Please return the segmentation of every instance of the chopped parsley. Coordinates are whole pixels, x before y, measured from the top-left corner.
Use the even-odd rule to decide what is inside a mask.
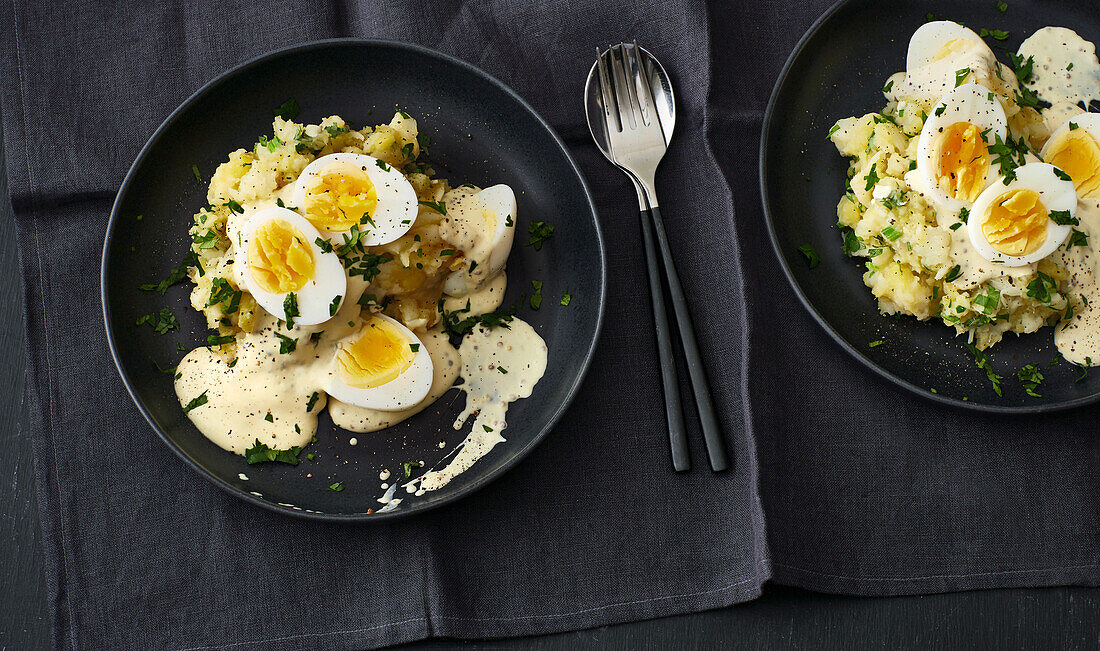
[[[820,256],[811,244],[804,244],[798,247],[798,251],[806,258],[809,268],[812,269],[819,265],[821,260]]]
[[[282,118],[285,120],[292,120],[300,114],[300,108],[296,100],[292,97],[287,100],[274,110],[274,115]]]
[[[456,251],[457,250],[450,248],[444,249],[440,251],[439,255],[442,257],[446,257],[455,255]]]
[[[1082,370],[1081,375],[1075,379],[1075,383],[1079,383],[1087,378],[1089,368],[1092,364],[1091,357],[1085,357],[1085,364],[1077,364]]]
[[[959,220],[963,223],[967,223],[970,212],[970,210],[964,207],[960,209]]]
[[[872,341],[868,343],[868,348],[873,348],[882,345],[884,342],[881,340],[875,340],[877,341]]]
[[[168,276],[163,280],[154,284],[143,284],[138,287],[142,291],[155,291],[163,295],[169,287],[182,282],[187,279],[187,269],[191,266],[198,266],[198,261],[197,256],[193,251],[189,251],[182,262],[178,266],[171,270]],[[199,266],[201,276],[201,266]]]
[[[428,149],[431,143],[431,138],[426,134],[422,133],[418,133],[416,137],[417,143],[419,144],[420,150],[423,154],[428,155]]]
[[[422,467],[422,463],[415,461],[408,461],[403,463],[403,469],[405,478],[410,478],[413,470],[418,469]]]
[[[223,204],[224,207],[228,207],[232,213],[243,214],[244,210],[240,203],[231,199]]]
[[[1088,246],[1088,235],[1076,229],[1072,229],[1071,234],[1068,240],[1067,249],[1076,246]]]
[[[295,446],[287,450],[280,450],[271,448],[257,439],[256,438],[254,446],[246,450],[245,455],[247,463],[251,465],[268,462],[278,462],[293,465],[299,465],[299,460],[298,456],[301,451],[301,447]]]
[[[289,292],[286,297],[283,304],[288,329],[292,329],[294,326],[294,319],[300,315],[296,294],[293,292]]]
[[[1060,179],[1066,181],[1072,181],[1072,177],[1067,173],[1063,170],[1055,166],[1053,169],[1054,174]],[[1069,212],[1067,211],[1060,211],[1063,212]]]
[[[349,132],[350,130],[348,127],[340,125],[330,125],[323,128],[329,135],[334,137]]]
[[[268,422],[274,422],[274,418],[271,412],[269,411],[266,415],[264,419]]]
[[[321,251],[327,253],[333,251],[333,247],[330,241],[320,237],[315,238],[315,243]]]
[[[839,123],[837,123],[832,126],[827,135],[827,139],[832,137],[840,128],[840,127]]]
[[[269,139],[265,136],[260,136],[256,145],[257,149],[262,146],[270,152],[275,152],[278,147],[284,144],[276,135]]]
[[[852,255],[859,251],[863,246],[863,244],[852,228],[847,226],[839,226],[844,238],[842,249],[845,254]]]
[[[183,409],[184,413],[188,413],[193,410],[203,405],[207,404],[208,400],[207,395],[207,391],[203,391],[200,395],[188,402],[188,403]]]
[[[980,28],[979,35],[981,38],[991,37],[996,40],[1001,41],[1007,40],[1009,36],[1009,32],[1005,30]]]
[[[297,338],[292,338],[284,335],[276,331],[275,335],[280,341],[280,346],[279,350],[280,354],[287,354],[295,351],[298,340]]]
[[[1056,224],[1061,225],[1079,225],[1079,220],[1071,215],[1069,210],[1055,211],[1051,210],[1049,214],[1050,219]],[[1058,171],[1058,168],[1053,168],[1057,171]]]
[[[885,93],[889,93],[893,86],[894,82],[895,81],[891,80],[883,87],[882,92]]]
[[[1028,364],[1017,371],[1017,377],[1023,384],[1026,392],[1029,396],[1036,397],[1043,397],[1034,390],[1042,383],[1044,376],[1036,364]]]
[[[993,8],[997,10],[997,11],[1001,13],[1005,13],[1008,7],[1007,3],[1002,1],[997,1],[993,3]]]
[[[533,280],[531,283],[534,290],[530,298],[529,302],[532,309],[537,310],[541,307],[542,297],[541,291],[543,286],[543,281]]]
[[[526,245],[533,246],[536,251],[541,250],[542,246],[547,240],[551,238],[555,230],[555,226],[544,221],[534,221],[528,227],[529,238]]]
[[[562,294],[559,305],[563,306],[568,306],[571,301],[571,295],[568,291]]]
[[[380,159],[376,159],[376,163],[378,167],[384,171],[388,172],[391,168],[382,160]]]
[[[956,88],[962,84],[971,73],[971,69],[968,67],[960,69],[955,72],[955,86]]]
[[[493,431],[495,430],[487,425],[483,425],[483,427],[484,431],[488,433]]]
[[[242,297],[242,291],[235,289],[227,278],[219,277],[212,279],[211,292],[206,306],[220,305],[223,314],[230,314],[237,311]]]
[[[330,304],[329,308],[330,316],[334,316],[338,311],[340,307],[343,296],[337,295]]]
[[[951,282],[961,276],[961,265],[956,265],[952,267],[944,278],[945,282]]]
[[[231,335],[209,335],[207,338],[207,346],[209,347],[218,346],[234,342],[235,340],[235,336],[230,334]]]
[[[993,287],[989,287],[986,294],[980,295],[974,298],[974,304],[982,308],[982,312],[987,316],[991,316],[995,314],[999,305],[1000,292]]]
[[[203,179],[196,164],[192,164],[191,168],[194,176],[198,182],[202,183]]]
[[[894,228],[893,226],[888,226],[880,232],[887,240],[894,241],[901,237],[902,233]]]
[[[319,392],[314,392],[309,398],[307,402],[307,413],[312,411],[317,402],[319,398]]]
[[[421,344],[417,343],[413,343],[415,344],[409,344],[410,350],[415,353],[419,352],[420,346]]]
[[[446,204],[442,201],[419,201],[419,205],[424,205],[430,208],[443,215],[447,215]]]
[[[485,329],[490,329],[496,327],[510,328],[509,322],[513,320],[515,313],[515,309],[470,316],[463,319],[459,315],[470,312],[470,304],[468,301],[466,308],[453,312],[444,312],[442,322],[444,330],[454,342],[473,331],[475,327],[480,326]]]
[[[877,163],[872,165],[870,171],[864,178],[866,182],[865,187],[865,191],[871,191],[880,179],[877,173]]]
[[[342,481],[338,481],[329,485],[327,490],[335,492],[340,492],[344,490],[345,486]]]
[[[137,327],[148,323],[154,330],[157,334],[165,334],[171,330],[179,328],[179,322],[169,308],[162,308],[159,312],[147,314],[139,318],[136,322]]]
[[[1037,278],[1031,281],[1027,286],[1027,296],[1043,303],[1049,303],[1051,299],[1050,294],[1051,290],[1055,290],[1057,286],[1053,278],[1042,272],[1037,272]]]
[[[979,368],[985,371],[987,377],[992,384],[995,393],[999,396],[1003,396],[1003,391],[1001,385],[1002,376],[998,375],[992,368],[988,356],[982,351],[972,344],[966,343],[965,345],[973,357]]]

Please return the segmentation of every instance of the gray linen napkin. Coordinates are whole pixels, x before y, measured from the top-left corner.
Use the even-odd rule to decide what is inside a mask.
[[[7,162],[16,214],[26,302],[30,408],[50,595],[57,646],[98,648],[318,648],[385,645],[435,635],[490,637],[572,629],[720,606],[755,597],[768,572],[743,378],[747,343],[739,261],[730,252],[733,237],[730,193],[702,137],[709,80],[707,15],[702,3],[637,2],[624,5],[559,2],[425,3],[406,1],[323,4],[265,1],[207,4],[16,3],[0,17],[6,38],[0,83]],[[561,424],[531,457],[491,487],[454,506],[386,526],[338,526],[291,519],[238,502],[185,468],[157,439],[129,400],[111,363],[99,314],[98,258],[112,197],[136,153],[161,120],[202,83],[239,62],[281,46],[332,36],[373,36],[421,43],[464,58],[504,80],[532,103],[570,144],[596,195],[609,252],[608,313],[600,347],[584,389]],[[696,472],[676,476],[669,465],[658,381],[636,209],[627,181],[598,155],[584,127],[581,93],[594,45],[636,37],[674,69],[683,124],[661,175],[665,211],[700,326],[701,340],[737,468],[720,476],[709,473],[699,445],[694,446]]]

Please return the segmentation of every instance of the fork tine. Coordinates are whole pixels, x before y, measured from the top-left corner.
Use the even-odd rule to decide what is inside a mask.
[[[640,54],[640,49],[635,39],[632,44],[634,48],[631,50],[632,58],[632,66],[637,68],[640,79],[640,85],[642,89],[642,93],[639,97],[641,107],[642,119],[647,125],[651,124],[656,117],[655,104],[653,93],[649,81],[649,77],[645,67],[645,60]]]
[[[606,142],[609,150],[614,151],[611,143],[610,130],[612,126],[612,115],[614,115],[614,126],[616,131],[621,131],[618,112],[615,108],[615,104],[608,76],[607,67],[599,47],[596,45],[596,50],[598,74],[598,82],[600,89],[600,103],[605,115],[604,125]]]
[[[608,46],[611,56],[610,66],[614,85],[616,104],[618,109],[623,130],[636,128],[635,111],[637,99],[636,92],[631,92],[628,72],[626,72],[622,44],[615,46]]]

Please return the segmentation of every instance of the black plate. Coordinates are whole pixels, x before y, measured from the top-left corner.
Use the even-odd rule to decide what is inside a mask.
[[[885,104],[881,89],[890,74],[903,69],[909,38],[931,12],[938,19],[956,20],[972,28],[1009,29],[1011,37],[1002,44],[1014,52],[1022,40],[1039,28],[1050,25],[1072,27],[1087,40],[1100,40],[1100,18],[1091,2],[1009,2],[1005,14],[996,10],[992,2],[851,0],[837,3],[810,28],[793,52],[779,78],[766,111],[760,154],[761,193],[773,246],[790,283],[809,312],[842,347],[870,369],[897,384],[936,401],[979,410],[999,412],[1042,412],[1075,407],[1100,400],[1100,371],[1077,383],[1082,371],[1061,359],[1054,367],[1048,364],[1058,356],[1051,327],[1020,337],[1009,335],[988,352],[995,372],[1003,376],[1003,396],[998,396],[984,373],[967,354],[962,339],[941,323],[882,316],[870,291],[861,281],[862,263],[842,255],[835,207],[845,188],[847,161],[825,137],[836,120],[880,110]],[[1014,374],[1027,363],[1039,364],[1047,379],[1038,391],[1042,398],[1028,396]],[[812,271],[797,247],[810,243],[819,253],[823,262]],[[885,343],[871,349],[867,343],[879,340]]]
[[[159,435],[182,459],[220,487],[250,502],[288,514],[332,520],[379,520],[413,514],[455,500],[489,483],[529,453],[557,422],[576,391],[589,364],[601,324],[605,292],[605,257],[593,202],[579,170],[554,132],[520,97],[497,80],[467,63],[424,48],[400,43],[359,39],[316,42],[268,54],[227,72],[195,93],[161,125],[137,158],[119,190],[108,227],[102,262],[102,296],[108,337],[116,364],[135,403]],[[423,460],[429,468],[442,459],[465,436],[450,427],[465,398],[455,388],[415,418],[382,432],[357,435],[335,428],[323,414],[317,442],[307,448],[298,467],[272,463],[249,466],[242,457],[223,451],[200,434],[181,411],[170,378],[153,365],[172,366],[183,356],[176,343],[189,350],[204,343],[208,333],[202,315],[189,308],[190,282],[172,287],[165,296],[138,290],[139,284],[162,279],[188,252],[190,216],[205,202],[206,185],[193,178],[193,163],[206,179],[235,148],[250,148],[261,133],[270,135],[274,109],[292,96],[303,108],[298,120],[314,122],[337,113],[356,127],[388,122],[397,106],[412,114],[432,140],[429,158],[442,177],[483,186],[505,182],[515,190],[518,202],[517,240],[507,267],[510,283],[504,306],[516,304],[535,279],[542,280],[545,299],[539,312],[522,306],[518,315],[532,324],[549,345],[548,370],[530,397],[510,405],[506,441],[445,487],[418,497],[399,492],[403,502],[394,512],[367,515],[368,508],[378,511],[382,468],[393,474],[388,481],[403,480],[402,462]],[[140,316],[168,305],[179,319],[182,328],[162,337],[134,323]],[[522,245],[532,220],[546,220],[557,225],[556,234],[538,251]],[[574,299],[567,308],[557,304],[567,288]],[[335,480],[346,484],[342,493],[327,490]],[[315,452],[317,461],[306,461],[306,452]]]

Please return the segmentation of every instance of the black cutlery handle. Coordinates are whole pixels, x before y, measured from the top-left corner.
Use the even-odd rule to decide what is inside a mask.
[[[695,335],[689,308],[673,260],[659,208],[655,206],[649,210],[656,236],[682,345],[709,459],[713,472],[724,471],[730,466],[723,435],[720,428]]]
[[[665,303],[664,286],[658,266],[660,264],[653,232],[653,224],[646,211],[641,211],[641,225],[658,348],[660,369],[673,465],[677,472],[688,471],[691,467],[687,437],[676,371],[676,365]]]

